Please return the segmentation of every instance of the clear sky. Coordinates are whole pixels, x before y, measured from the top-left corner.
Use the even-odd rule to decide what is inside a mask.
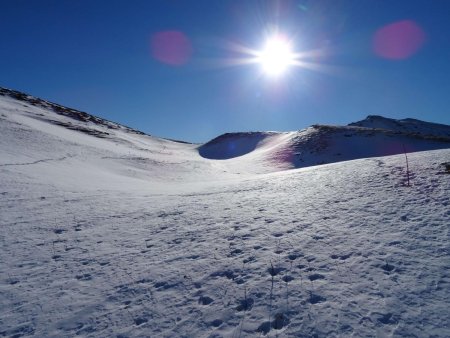
[[[370,0],[286,1],[166,0],[132,1],[50,0],[0,0],[0,86],[15,89],[130,126],[156,136],[199,142],[204,142],[224,132],[267,130],[291,131],[301,129],[315,123],[344,124],[359,120],[370,114],[396,118],[411,117],[450,125],[450,1],[446,0]],[[287,39],[296,59],[280,76],[270,76],[260,62],[252,62],[274,33]]]

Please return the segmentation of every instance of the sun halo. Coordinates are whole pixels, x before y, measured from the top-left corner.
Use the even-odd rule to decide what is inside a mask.
[[[257,52],[256,58],[256,62],[260,64],[265,74],[272,77],[277,77],[285,73],[288,68],[295,63],[295,55],[292,51],[292,47],[290,42],[286,39],[282,37],[278,36],[274,36],[267,39],[265,43],[264,47],[261,51]]]

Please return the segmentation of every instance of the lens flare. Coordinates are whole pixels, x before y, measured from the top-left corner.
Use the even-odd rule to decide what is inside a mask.
[[[188,62],[191,56],[193,50],[192,45],[188,37],[183,32],[177,31],[164,31],[153,34],[151,41],[151,51],[154,58],[160,62],[173,66],[179,66]]]
[[[416,53],[423,45],[425,41],[425,34],[421,27],[413,21],[409,20],[405,20],[397,22],[385,26],[379,29],[374,35],[373,44],[374,52],[381,57],[389,59],[398,60],[407,59]]]

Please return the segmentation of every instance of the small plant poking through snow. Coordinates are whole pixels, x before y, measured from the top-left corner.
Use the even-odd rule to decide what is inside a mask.
[[[406,162],[406,167],[407,183],[408,188],[410,185],[410,180],[409,167],[409,163],[407,154],[405,146],[403,144],[403,148]]]

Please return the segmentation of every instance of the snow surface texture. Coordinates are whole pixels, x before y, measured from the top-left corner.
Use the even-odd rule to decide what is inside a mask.
[[[250,133],[226,134],[202,146],[155,138],[126,127],[15,92],[2,90],[0,98],[0,336],[97,337],[450,337],[450,247],[449,243],[450,197],[450,154],[445,125],[435,134],[428,123],[414,122],[424,133],[393,129],[370,129],[366,125],[342,127],[317,126],[293,133]],[[412,150],[446,149],[409,153],[410,187],[407,181],[404,155],[367,158],[388,151],[401,153],[403,147]],[[354,156],[362,159],[311,167],[306,166],[323,162],[336,162]]]

